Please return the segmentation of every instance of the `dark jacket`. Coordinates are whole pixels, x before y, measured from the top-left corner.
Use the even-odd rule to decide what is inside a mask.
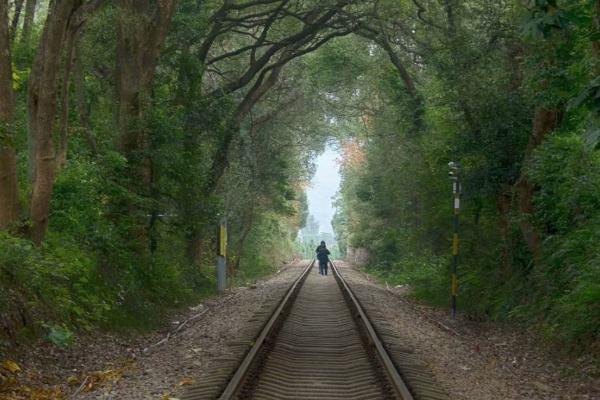
[[[316,249],[317,259],[319,260],[320,264],[328,264],[329,260],[330,251],[323,245],[319,245]]]

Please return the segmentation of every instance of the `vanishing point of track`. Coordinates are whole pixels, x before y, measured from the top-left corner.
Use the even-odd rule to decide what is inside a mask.
[[[321,276],[316,271],[314,259],[293,283],[264,325],[233,374],[227,377],[227,385],[216,393],[210,386],[211,381],[190,389],[182,399],[191,400],[213,398],[224,399],[393,399],[412,400],[413,396],[398,372],[385,347],[354,294],[334,265],[329,276]]]

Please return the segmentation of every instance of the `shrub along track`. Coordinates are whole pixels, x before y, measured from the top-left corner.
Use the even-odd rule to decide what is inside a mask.
[[[380,399],[448,399],[420,364],[395,359],[390,354],[351,290],[334,266],[330,276],[319,276],[312,261],[276,306],[274,312],[268,315],[259,333],[238,344],[240,358],[225,359],[203,382],[189,389],[181,398],[187,400],[210,399]],[[260,316],[252,321],[256,324],[260,320]]]

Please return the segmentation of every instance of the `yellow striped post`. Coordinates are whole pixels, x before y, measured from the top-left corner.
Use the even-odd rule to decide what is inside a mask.
[[[453,225],[452,248],[451,280],[451,301],[452,317],[454,318],[456,314],[456,303],[458,287],[457,270],[459,250],[459,218],[461,189],[460,174],[460,164],[455,162],[450,162],[448,165],[450,169],[449,175],[453,186]]]

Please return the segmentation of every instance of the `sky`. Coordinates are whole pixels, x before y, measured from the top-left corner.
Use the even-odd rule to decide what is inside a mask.
[[[324,152],[316,159],[316,172],[307,191],[309,213],[316,218],[320,225],[320,231],[333,233],[333,229],[331,223],[335,210],[332,204],[333,198],[338,191],[341,179],[339,172],[339,166],[335,160],[340,156],[335,149],[329,145]]]

